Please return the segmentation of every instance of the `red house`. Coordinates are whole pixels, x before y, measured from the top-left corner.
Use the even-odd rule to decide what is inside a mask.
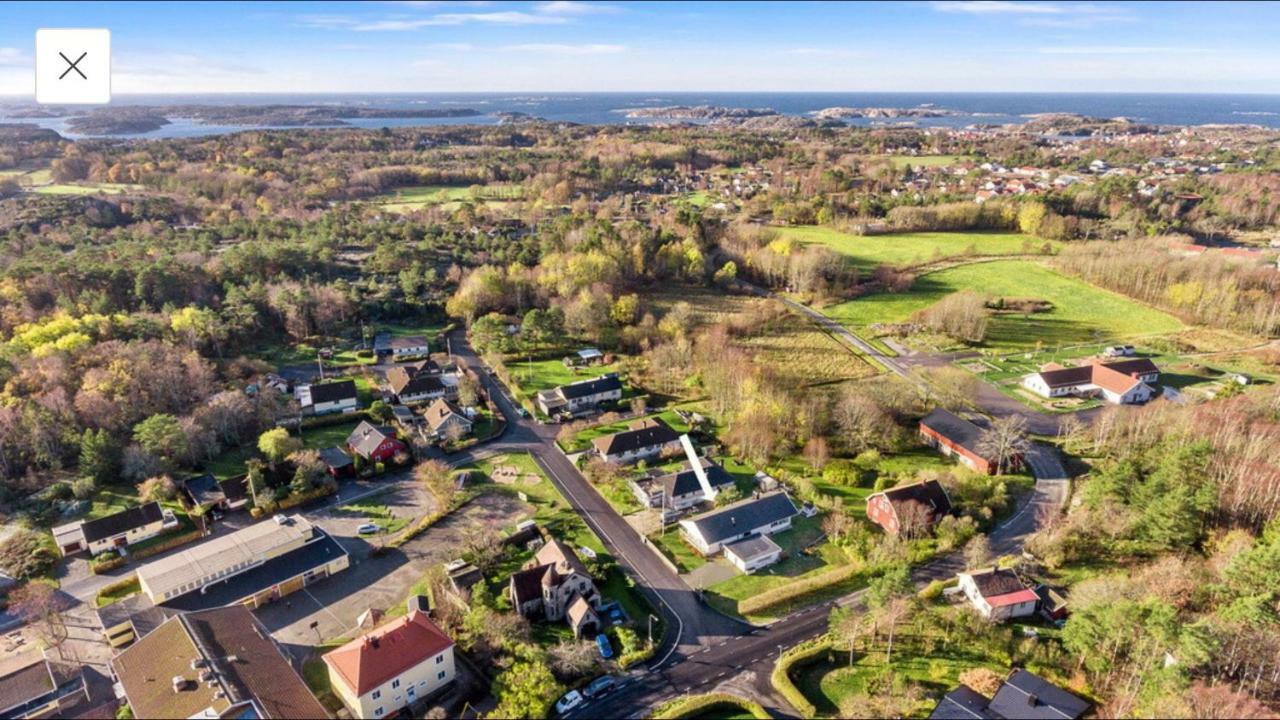
[[[944,455],[953,457],[962,464],[979,473],[994,474],[998,468],[995,459],[986,457],[979,449],[984,431],[974,424],[944,409],[936,409],[920,421],[920,434],[923,442],[936,449]],[[1015,458],[1009,464],[1008,470],[1021,465],[1021,459]]]
[[[397,438],[394,429],[386,426],[376,426],[366,421],[362,421],[355,429],[347,439],[347,444],[352,453],[372,462],[386,462],[395,457],[398,453],[407,451],[407,446]]]
[[[910,535],[930,528],[945,516],[951,513],[952,506],[945,490],[937,480],[928,480],[894,488],[871,495],[867,500],[866,510],[868,518],[893,536],[905,531]]]

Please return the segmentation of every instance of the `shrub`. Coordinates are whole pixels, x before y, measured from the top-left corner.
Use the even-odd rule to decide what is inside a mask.
[[[17,531],[0,545],[0,569],[15,579],[25,579],[48,572],[57,561],[57,550],[52,547],[51,537],[25,528]]]
[[[766,719],[771,717],[759,703],[726,693],[712,693],[685,697],[667,703],[656,710],[652,716],[653,720],[675,720],[702,716],[708,714],[713,710],[730,707],[746,711],[754,718]]]
[[[83,477],[74,481],[71,485],[72,494],[76,500],[86,500],[93,496],[97,488],[97,483],[93,477]]]
[[[113,550],[109,550],[94,557],[90,564],[91,571],[95,574],[101,574],[109,572],[124,565],[126,561],[123,557]]]
[[[738,610],[741,615],[760,614],[786,603],[794,602],[809,595],[828,590],[851,580],[863,572],[861,566],[856,564],[846,564],[810,577],[794,581],[771,589],[739,602]]]
[[[818,710],[814,705],[793,682],[790,672],[793,667],[806,665],[826,656],[833,649],[828,637],[824,636],[800,644],[784,652],[775,666],[771,678],[773,686],[799,713],[804,718],[813,718]]]

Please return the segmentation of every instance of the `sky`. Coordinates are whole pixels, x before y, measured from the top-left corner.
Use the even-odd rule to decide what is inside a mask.
[[[499,2],[5,3],[0,24],[0,94],[32,95],[34,32],[41,27],[106,27],[112,31],[113,93],[340,92],[918,91],[923,92],[1141,92],[1280,93],[1279,3],[1104,2],[924,0],[898,3],[640,2]]]

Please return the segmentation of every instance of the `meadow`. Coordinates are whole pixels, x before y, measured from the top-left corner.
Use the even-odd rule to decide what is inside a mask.
[[[477,187],[474,191],[472,187],[433,185],[404,187],[371,198],[373,202],[392,212],[410,212],[431,206],[442,206],[446,209],[454,209],[462,203],[469,201],[482,201],[488,203],[518,200],[523,198],[523,188],[517,185],[495,184]]]
[[[776,229],[780,237],[805,244],[822,244],[848,257],[860,269],[869,270],[879,265],[916,266],[937,262],[948,258],[1040,254],[1047,243],[1051,249],[1056,249],[1058,244],[1020,233],[1002,232],[921,232],[862,236],[821,226],[796,226]]]
[[[144,186],[132,184],[118,183],[54,183],[32,187],[31,191],[38,194],[69,195],[121,194],[143,190]]]
[[[897,168],[914,167],[942,167],[970,162],[974,161],[974,156],[946,154],[944,155],[924,155],[920,156],[898,155],[887,155],[871,156],[875,160],[888,160]]]
[[[1123,296],[1062,275],[1036,262],[1023,260],[996,260],[953,267],[919,276],[911,290],[901,293],[882,292],[824,308],[823,313],[845,325],[857,329],[875,323],[902,323],[910,320],[914,313],[929,307],[947,295],[962,290],[973,290],[991,297],[1040,299],[1053,304],[1048,312],[1024,314],[1005,313],[992,316],[985,345],[992,348],[1011,349],[1059,344],[1130,340],[1141,337],[1171,333],[1183,329],[1183,324],[1172,316]]]

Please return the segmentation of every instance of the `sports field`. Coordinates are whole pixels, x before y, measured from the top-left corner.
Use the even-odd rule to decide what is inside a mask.
[[[861,236],[821,226],[778,227],[779,237],[802,243],[819,243],[847,256],[861,269],[871,269],[878,265],[915,266],[955,257],[1024,255],[1040,253],[1047,241],[1019,233],[997,232],[927,232]],[[1050,243],[1050,248],[1056,248],[1056,244]]]
[[[1127,340],[1178,331],[1185,327],[1176,318],[1120,295],[1062,275],[1034,261],[1020,260],[997,260],[953,267],[920,276],[911,290],[904,293],[879,293],[825,308],[823,313],[854,329],[874,323],[898,323],[908,321],[915,312],[925,309],[950,293],[970,289],[992,297],[1041,299],[1052,303],[1052,309],[1044,313],[995,315],[990,324],[986,346],[998,348],[1027,348],[1036,344],[1077,343]]]

